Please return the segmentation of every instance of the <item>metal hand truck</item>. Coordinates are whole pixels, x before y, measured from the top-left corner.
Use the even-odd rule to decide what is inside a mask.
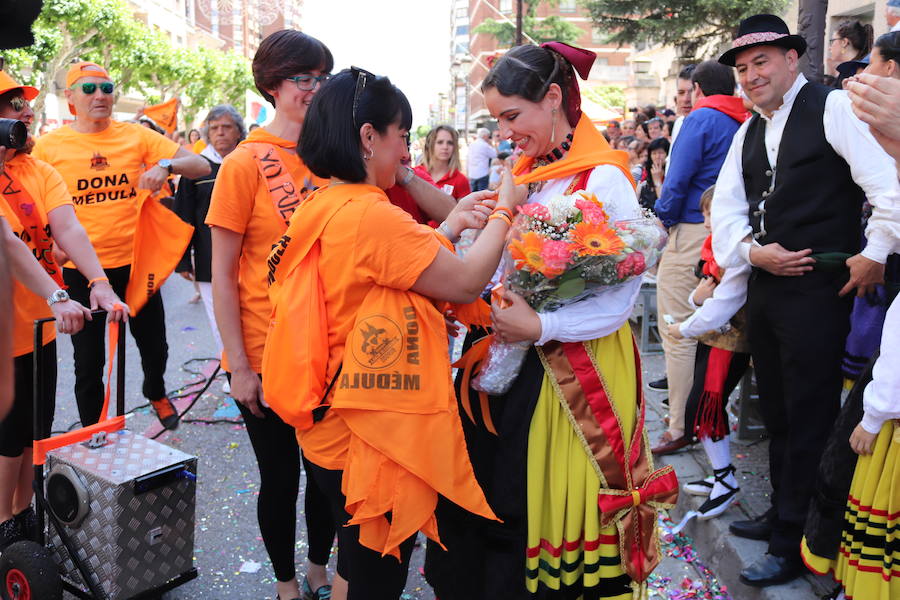
[[[40,394],[43,371],[43,325],[54,318],[35,320],[33,365],[34,427],[34,486],[37,529],[35,539],[15,542],[0,554],[0,596],[4,600],[61,600],[64,589],[83,600],[150,600],[197,577],[197,570],[192,563],[197,458],[125,430],[125,323],[108,323],[110,352],[108,357],[106,395],[100,422],[55,436],[43,429],[44,409]],[[114,417],[106,418],[112,378],[113,347],[116,355],[116,408]],[[106,317],[105,311],[94,311],[93,317]]]

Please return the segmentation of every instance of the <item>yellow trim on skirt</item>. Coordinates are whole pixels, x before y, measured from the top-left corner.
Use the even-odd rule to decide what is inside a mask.
[[[836,580],[841,583],[849,600],[895,600],[900,598],[900,424],[894,419],[884,424],[876,440],[872,455],[859,457],[851,485],[844,521],[840,551],[835,561],[811,553],[804,538],[801,548],[803,559],[811,569],[821,574],[832,572]],[[885,551],[891,544],[896,548],[890,555]]]

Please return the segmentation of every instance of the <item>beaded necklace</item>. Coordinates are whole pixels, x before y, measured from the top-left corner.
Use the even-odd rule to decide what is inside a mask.
[[[534,169],[542,167],[562,159],[570,149],[573,139],[574,132],[570,132],[562,142],[555,148],[545,155],[537,158],[534,162]],[[529,182],[529,196],[540,191],[543,187],[544,181]]]

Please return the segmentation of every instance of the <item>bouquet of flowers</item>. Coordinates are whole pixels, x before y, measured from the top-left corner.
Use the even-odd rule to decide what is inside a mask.
[[[611,222],[602,204],[593,194],[577,192],[553,198],[545,205],[534,203],[521,206],[513,224],[506,262],[505,285],[521,296],[538,312],[550,312],[593,295],[600,290],[621,284],[641,275],[657,263],[667,240],[667,235],[659,220],[648,211],[640,218]],[[517,376],[531,343],[502,343],[494,340],[479,374],[473,381],[474,389],[494,395],[505,393]]]

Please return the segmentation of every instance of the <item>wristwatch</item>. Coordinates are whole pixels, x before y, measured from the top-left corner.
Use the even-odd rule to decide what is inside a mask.
[[[70,298],[68,294],[64,289],[58,289],[46,298],[48,305],[52,307],[55,303],[68,301]]]
[[[173,167],[171,159],[162,159],[156,164],[159,166],[167,170],[170,175],[173,174]]]
[[[402,180],[399,182],[401,186],[407,186],[411,182],[415,175],[415,173],[413,169],[407,166],[405,166],[407,171]]]

